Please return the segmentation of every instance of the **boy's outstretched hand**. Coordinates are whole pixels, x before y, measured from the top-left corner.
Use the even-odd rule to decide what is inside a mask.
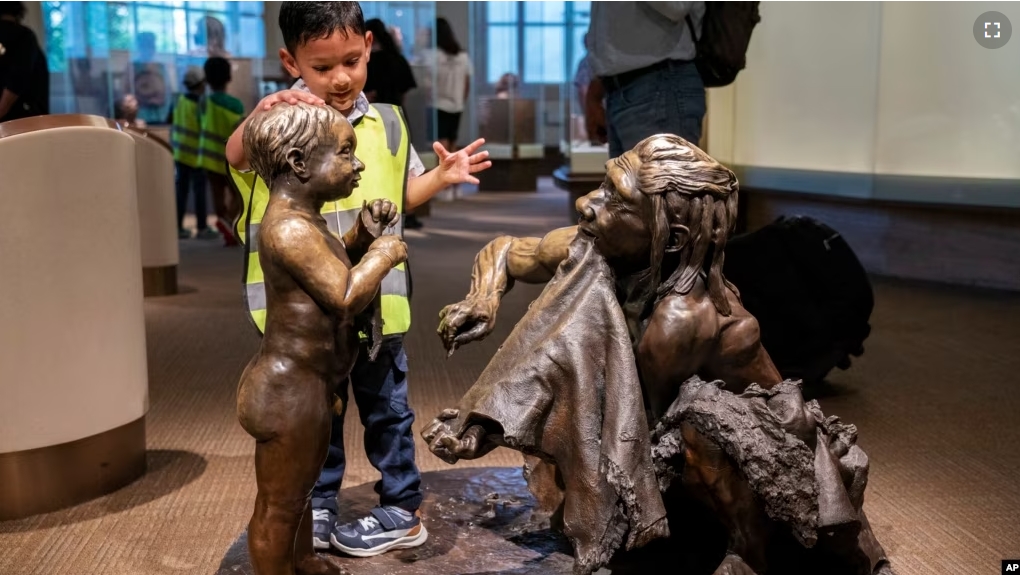
[[[436,169],[437,174],[444,184],[458,184],[462,183],[479,184],[479,180],[471,174],[485,170],[491,167],[492,163],[487,159],[489,155],[488,151],[474,153],[485,143],[484,139],[480,138],[454,153],[450,152],[438,142],[433,143],[433,148],[439,158],[439,164]]]

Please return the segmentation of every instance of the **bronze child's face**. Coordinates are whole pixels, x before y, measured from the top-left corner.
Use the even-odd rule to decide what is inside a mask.
[[[603,185],[578,200],[576,206],[580,214],[579,231],[596,239],[600,251],[606,258],[630,261],[636,264],[648,259],[651,247],[651,203],[645,194],[638,188],[636,175],[642,163],[635,151],[629,151],[623,155],[607,163],[607,172]]]
[[[317,147],[312,153],[309,164],[309,185],[327,201],[332,201],[349,197],[357,185],[365,165],[355,156],[356,138],[352,125],[345,118],[337,117],[330,129],[334,137],[326,140],[324,144]]]

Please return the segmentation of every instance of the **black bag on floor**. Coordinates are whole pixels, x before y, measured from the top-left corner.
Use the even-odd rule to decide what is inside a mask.
[[[727,243],[724,274],[739,290],[743,305],[759,321],[762,343],[784,378],[802,379],[806,382],[822,380],[835,366],[845,370],[851,365],[850,357],[863,354],[863,343],[870,333],[869,319],[874,305],[873,292],[865,270],[845,240],[832,228],[814,219],[798,216],[783,217],[756,231],[734,237]]]

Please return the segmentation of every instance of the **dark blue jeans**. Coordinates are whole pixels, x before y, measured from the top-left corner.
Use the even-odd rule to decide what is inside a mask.
[[[661,133],[669,133],[681,136],[696,146],[702,134],[702,120],[706,111],[705,90],[696,66],[690,62],[671,62],[667,66],[658,68],[640,76],[621,87],[607,83],[606,107],[610,158],[615,158],[630,150],[644,138]]]
[[[208,227],[207,220],[207,193],[206,188],[207,182],[204,170],[200,168],[194,168],[175,161],[176,175],[177,223],[180,230],[183,226],[183,221],[187,206],[189,192],[194,193],[194,206],[198,230],[202,230]]]
[[[368,361],[368,349],[363,345],[351,374],[350,383],[365,432],[364,445],[369,461],[381,474],[381,480],[376,483],[375,490],[380,496],[380,505],[392,505],[413,512],[421,505],[423,494],[420,488],[420,474],[415,462],[415,448],[412,433],[414,414],[408,405],[407,386],[407,359],[404,349],[402,336],[386,338],[375,362]],[[333,414],[330,443],[326,462],[312,493],[312,508],[338,511],[336,496],[340,488],[346,465],[343,436],[344,421],[348,404],[348,388],[346,380],[339,385],[335,393],[343,400],[343,414]]]

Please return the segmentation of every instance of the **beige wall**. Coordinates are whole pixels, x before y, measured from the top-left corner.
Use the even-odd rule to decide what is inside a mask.
[[[762,22],[754,32],[746,68],[733,86],[709,91],[709,147],[720,159],[742,166],[872,174],[980,178],[1020,178],[1020,36],[998,51],[980,48],[971,34],[974,20],[984,11],[998,9],[1020,25],[1020,3],[953,2],[873,3],[771,2],[761,4]]]
[[[979,2],[913,3],[890,2],[883,5],[880,67],[875,168],[877,173],[988,178],[1020,178],[1020,28],[1020,2],[1000,3]],[[978,45],[972,34],[972,25],[979,14],[990,10],[1002,12],[1015,24],[1012,38],[1004,48],[989,50]]]

